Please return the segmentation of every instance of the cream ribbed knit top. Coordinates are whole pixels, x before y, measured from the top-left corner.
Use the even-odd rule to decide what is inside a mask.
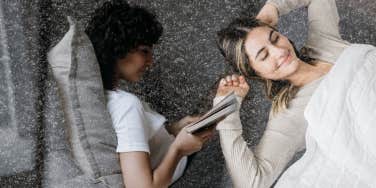
[[[270,187],[283,171],[287,164],[293,157],[295,153],[305,148],[305,134],[307,126],[307,122],[304,118],[304,110],[309,100],[322,78],[322,77],[310,83],[300,89],[295,97],[290,103],[288,109],[273,116],[270,116],[266,129],[259,143],[253,151],[248,147],[242,136],[242,127],[238,111],[232,114],[218,124],[217,129],[219,132],[221,145],[228,170],[233,182],[234,187],[259,188]],[[334,0],[269,0],[266,2],[276,6],[280,15],[286,14],[292,10],[304,6],[308,7],[308,19],[309,23],[308,36],[306,43],[303,49],[308,56],[334,64],[338,57],[349,44],[340,37],[338,26],[339,18],[336,5]],[[215,104],[222,99],[218,97],[213,100]],[[237,101],[241,102],[240,97]]]

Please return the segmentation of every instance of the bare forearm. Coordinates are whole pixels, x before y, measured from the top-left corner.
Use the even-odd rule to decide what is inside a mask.
[[[164,158],[160,164],[153,172],[153,187],[167,187],[171,183],[174,172],[179,162],[182,158],[183,157],[179,152],[172,144],[169,149]]]
[[[120,160],[125,187],[130,188],[161,188],[168,187],[171,181],[176,167],[182,157],[176,149],[171,145],[164,158],[157,168],[153,170],[151,166],[150,161],[149,154],[145,152],[128,152],[120,154]]]

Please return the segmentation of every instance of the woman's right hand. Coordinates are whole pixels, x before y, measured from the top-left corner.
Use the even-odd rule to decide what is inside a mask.
[[[278,13],[278,9],[273,5],[269,3],[266,3],[263,7],[259,12],[257,16],[256,15],[256,19],[258,19],[265,23],[266,23],[272,26],[276,26],[278,22],[279,17]]]
[[[230,92],[234,91],[236,95],[242,98],[243,98],[246,96],[249,91],[249,86],[247,82],[246,81],[244,76],[239,76],[235,74],[231,75],[229,75],[224,78],[221,79],[218,87],[216,97],[220,96],[224,96],[228,94]]]
[[[184,127],[176,137],[172,145],[178,152],[180,156],[186,156],[196,152],[200,150],[205,142],[214,134],[214,129],[209,129],[205,131],[201,132],[197,134],[191,134],[186,131]]]

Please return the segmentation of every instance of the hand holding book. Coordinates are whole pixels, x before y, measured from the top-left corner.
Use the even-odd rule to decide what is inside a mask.
[[[192,116],[188,115],[178,121],[172,123],[167,126],[166,127],[166,128],[168,132],[176,137],[181,130],[185,127],[194,122],[198,121],[200,118],[200,116]]]
[[[210,110],[199,119],[196,121],[188,125],[186,129],[190,133],[195,134],[211,128],[216,125],[219,121],[223,119],[228,115],[236,111],[240,105],[236,99],[236,96],[239,96],[243,98],[246,96],[249,90],[249,86],[245,80],[243,76],[232,75],[220,80],[216,96],[226,96]]]
[[[238,104],[234,92],[232,92],[229,94],[222,100],[198,120],[187,126],[186,131],[193,134],[201,132],[211,128],[220,120],[228,115],[232,113],[237,110]]]

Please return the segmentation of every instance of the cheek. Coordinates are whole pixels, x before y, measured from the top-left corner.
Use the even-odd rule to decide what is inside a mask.
[[[119,68],[120,68],[120,71],[121,77],[128,79],[133,72],[134,72],[133,68],[134,70],[134,66],[130,63],[126,62],[128,63],[125,63],[121,64]]]
[[[293,61],[292,63],[285,67],[284,67],[277,71],[278,73],[277,79],[280,80],[282,80],[288,77],[289,76],[291,76],[297,69],[299,65],[297,61]]]
[[[135,77],[138,77],[139,71],[140,70],[142,66],[137,62],[131,61],[133,62],[127,62],[121,65],[120,67],[121,75],[122,75],[121,77],[125,78],[125,79],[130,81],[134,80]]]
[[[143,60],[142,60],[135,62],[134,65],[136,71],[140,71],[139,70],[144,68],[145,64],[145,61]]]
[[[147,67],[148,62],[151,61],[152,57],[152,55],[148,56],[150,55],[147,56],[143,55],[138,55],[136,59],[135,57],[135,63],[136,63],[138,68],[140,69],[144,69],[145,67],[146,65]]]
[[[289,42],[288,38],[284,37],[282,46],[290,50],[293,56],[293,58],[296,58],[297,57],[295,53],[294,47],[290,41]]]
[[[128,72],[137,72],[144,67],[145,63],[145,58],[143,57],[135,56],[135,57],[131,59],[133,60],[129,62],[129,66],[128,67],[130,71]]]
[[[256,71],[258,75],[264,78],[271,79],[273,79],[276,75],[276,71],[275,62],[271,61],[262,61],[264,62],[259,62],[252,65],[252,68]]]

